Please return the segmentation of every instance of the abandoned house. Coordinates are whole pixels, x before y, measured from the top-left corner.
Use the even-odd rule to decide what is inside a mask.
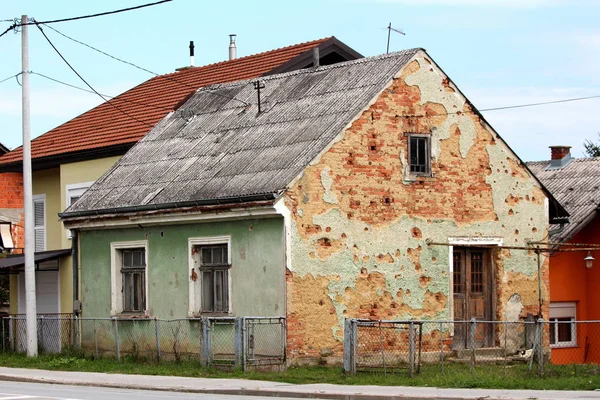
[[[202,88],[152,129],[60,217],[67,228],[78,231],[82,313],[83,317],[184,318],[199,316],[285,316],[287,320],[287,355],[291,362],[341,356],[344,318],[396,319],[489,320],[517,321],[529,314],[548,316],[548,261],[543,257],[539,282],[537,258],[532,251],[505,248],[544,240],[552,223],[563,221],[568,215],[423,49],[412,49],[396,53]],[[478,336],[478,346],[493,346],[496,334],[491,329]],[[453,339],[454,347],[465,347],[467,338],[456,329]]]

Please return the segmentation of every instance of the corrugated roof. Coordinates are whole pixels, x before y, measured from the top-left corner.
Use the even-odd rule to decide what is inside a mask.
[[[544,161],[528,162],[527,165],[543,184],[570,214],[570,223],[566,225],[564,230],[553,236],[552,240],[561,242],[569,239],[589,222],[589,218],[594,216],[600,203],[600,156],[590,158],[580,158],[574,159],[563,168],[548,168],[550,161]]]
[[[81,151],[97,149],[104,147],[136,143],[157,123],[198,88],[217,83],[231,82],[261,76],[316,46],[334,38],[330,37],[265,52],[249,56],[199,67],[187,68],[177,72],[154,77],[110,100],[119,110],[108,103],[104,103],[32,140],[32,159],[36,159]],[[20,147],[0,157],[0,165],[22,161],[22,148]]]
[[[261,78],[262,113],[258,114],[256,90],[251,80],[202,88],[175,112],[168,115],[145,137],[130,150],[115,166],[102,177],[73,205],[67,210],[65,216],[75,216],[79,212],[102,211],[106,212],[123,211],[135,208],[245,197],[261,194],[272,194],[284,189],[369,103],[420,49],[412,49],[392,54],[297,71]]]

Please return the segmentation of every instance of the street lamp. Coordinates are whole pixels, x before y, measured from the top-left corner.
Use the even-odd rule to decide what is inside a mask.
[[[588,269],[593,267],[593,261],[596,259],[590,254],[592,253],[588,251],[587,256],[584,258],[585,264]]]

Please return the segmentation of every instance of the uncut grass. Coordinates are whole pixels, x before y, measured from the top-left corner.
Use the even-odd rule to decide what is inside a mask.
[[[0,366],[19,368],[29,368],[70,371],[153,375],[216,378],[238,378],[292,383],[299,384],[324,383],[356,385],[412,386],[458,388],[536,389],[553,390],[592,390],[600,388],[600,366],[592,365],[561,366],[545,365],[544,377],[538,377],[536,367],[531,370],[524,364],[478,366],[473,373],[468,365],[458,364],[445,365],[443,372],[440,366],[423,366],[420,373],[411,378],[404,369],[394,373],[372,372],[360,372],[355,376],[346,376],[340,367],[335,366],[293,367],[284,372],[238,371],[225,371],[201,367],[197,361],[165,362],[158,363],[142,359],[123,357],[121,361],[111,358],[101,358],[97,359],[76,355],[41,355],[36,359],[17,354],[0,354]]]

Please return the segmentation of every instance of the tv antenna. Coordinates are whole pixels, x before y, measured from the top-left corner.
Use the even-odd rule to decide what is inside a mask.
[[[402,30],[400,30],[393,28],[391,22],[390,22],[387,28],[388,29],[388,33],[387,44],[386,54],[389,54],[390,38],[392,30],[393,31],[402,35],[406,35],[405,34]]]

